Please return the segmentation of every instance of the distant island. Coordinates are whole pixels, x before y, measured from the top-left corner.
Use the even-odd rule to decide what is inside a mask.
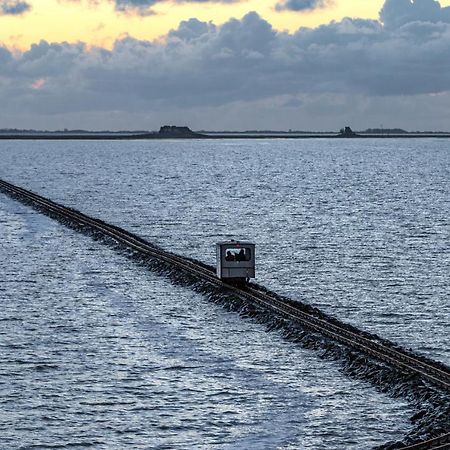
[[[202,138],[206,135],[191,131],[193,130],[186,126],[179,127],[181,126],[169,126],[165,125],[167,126],[162,126],[157,134],[158,138]]]
[[[65,129],[61,131],[36,130],[4,129],[0,129],[0,139],[55,139],[107,139],[111,140],[128,139],[197,139],[206,138],[209,136],[192,131],[189,127],[185,126],[163,125],[158,132],[146,131],[99,131],[77,130],[71,130]]]
[[[431,137],[450,138],[450,132],[419,132],[421,131],[411,132],[398,128],[387,129],[375,128],[370,128],[363,131],[353,131],[350,126],[343,127],[338,133],[331,131],[318,132],[304,131],[282,131],[262,130],[240,131],[192,131],[188,126],[164,125],[157,131],[103,131],[71,130],[65,129],[61,131],[10,129],[0,129],[0,139],[37,140],[103,140],[136,139],[148,140],[157,139],[232,139],[236,138],[245,139],[269,139],[274,138],[297,139],[320,138],[427,138]]]

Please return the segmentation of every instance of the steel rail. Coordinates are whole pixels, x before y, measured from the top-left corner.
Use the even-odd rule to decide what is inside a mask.
[[[228,289],[284,316],[302,323],[308,327],[350,346],[355,347],[377,358],[421,375],[445,387],[450,390],[450,374],[427,364],[408,355],[356,334],[329,322],[302,311],[278,299],[272,297],[253,288],[239,288],[230,285],[216,278],[210,270],[176,255],[171,254],[163,250],[155,248],[124,231],[87,216],[81,213],[57,204],[43,197],[1,180],[0,185],[7,190],[20,195],[51,211],[84,225],[88,225],[134,249],[179,267],[214,284]]]
[[[405,447],[403,447],[403,450],[442,450],[446,449],[446,450],[450,449],[450,433],[439,436],[433,439],[429,440]]]
[[[306,322],[317,331],[324,333],[333,339],[338,340],[350,346],[358,349],[370,355],[396,366],[410,371],[414,365],[414,372],[423,376],[439,384],[450,391],[450,373],[441,370],[408,355],[398,350],[390,348],[380,343],[338,326],[320,318],[317,318],[309,314],[299,310],[293,306],[285,303],[266,294],[256,291],[257,296],[263,296],[269,301],[274,303],[287,314],[290,318],[298,320],[299,317]]]
[[[20,197],[49,212],[55,213],[61,217],[91,228],[141,253],[182,269],[184,271],[219,287],[224,288],[249,301],[292,321],[297,322],[311,330],[364,353],[397,368],[425,379],[440,387],[450,391],[450,372],[434,367],[407,354],[355,333],[321,318],[305,312],[284,301],[251,287],[240,288],[229,284],[217,278],[211,270],[194,262],[155,247],[119,228],[90,217],[82,213],[63,206],[32,192],[0,179],[0,188],[9,193]],[[445,449],[450,441],[450,433],[434,439],[405,448],[412,450]]]
[[[163,250],[155,248],[124,231],[91,218],[83,214],[55,203],[38,195],[0,180],[0,185],[8,190],[21,195],[43,207],[82,224],[90,226],[138,251],[143,252],[168,263],[174,264],[191,273],[223,287],[275,311],[282,315],[303,323],[307,326],[347,345],[354,347],[392,364],[397,365],[418,373],[434,382],[437,382],[450,390],[450,374],[396,350],[392,349],[324,320],[302,311],[284,302],[252,288],[243,289],[232,286],[216,278],[210,270],[176,255],[171,254]],[[423,370],[418,370],[419,366]]]
[[[176,255],[154,247],[125,231],[92,218],[72,209],[65,207],[34,193],[0,180],[0,186],[6,190],[20,195],[46,209],[83,225],[87,225],[133,249],[178,267],[193,275],[233,292],[242,297],[273,311],[286,318],[299,322],[306,327],[385,362],[396,367],[421,376],[450,391],[450,371],[441,370],[398,350],[394,349],[339,326],[300,310],[294,306],[283,301],[251,287],[242,288],[233,286],[218,279],[212,271],[200,265]]]

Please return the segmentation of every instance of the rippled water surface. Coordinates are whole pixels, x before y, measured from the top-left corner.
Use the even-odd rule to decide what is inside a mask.
[[[0,299],[0,429],[3,434],[1,448],[46,448],[69,445],[81,448],[249,448],[362,449],[400,438],[408,429],[409,407],[339,373],[339,364],[321,360],[315,352],[299,348],[260,325],[223,310],[187,288],[177,287],[123,257],[112,249],[68,229],[0,194]],[[283,294],[313,304],[342,319],[449,364],[449,309],[450,159],[447,140],[236,141],[73,142],[0,142],[0,177],[139,234],[168,249],[214,264],[214,242],[228,237],[256,240],[258,247],[257,281]]]

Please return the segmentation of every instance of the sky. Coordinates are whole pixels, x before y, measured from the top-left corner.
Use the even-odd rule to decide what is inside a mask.
[[[164,124],[186,125],[197,130],[246,130],[260,129],[283,130],[336,130],[348,124],[355,129],[400,127],[409,130],[450,130],[450,0],[160,0],[0,0],[0,123],[0,128],[121,130],[128,129],[153,130]]]

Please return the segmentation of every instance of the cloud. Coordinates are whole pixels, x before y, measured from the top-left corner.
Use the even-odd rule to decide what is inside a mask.
[[[291,97],[281,104],[285,107],[292,108],[299,108],[304,105],[304,102],[300,99],[296,97]]]
[[[36,80],[31,84],[31,88],[34,89],[41,89],[45,86],[46,80],[42,78]]]
[[[194,41],[202,36],[206,36],[208,33],[212,33],[216,32],[216,28],[215,24],[202,22],[194,18],[192,18],[187,21],[182,21],[179,25],[178,29],[169,31],[168,36],[169,40],[175,39],[179,39],[182,41],[189,42]]]
[[[136,13],[140,15],[147,15],[152,14],[151,7],[158,3],[158,0],[115,0],[115,6],[117,11],[129,13],[131,12]]]
[[[28,2],[24,1],[12,0],[0,0],[0,15],[20,15],[30,10],[32,6]]]
[[[179,4],[188,3],[203,3],[228,4],[244,2],[248,0],[87,0],[92,6],[96,6],[102,2],[106,2],[114,4],[116,12],[132,15],[147,16],[156,14],[152,7],[160,3],[170,3],[170,2]],[[72,3],[81,3],[83,0],[57,0],[61,2]]]
[[[226,123],[254,127],[255,121],[266,126],[270,113],[275,124],[282,120],[290,121],[289,115],[309,111],[315,118],[335,116],[337,121],[342,120],[339,111],[360,111],[354,117],[368,114],[368,104],[379,109],[385,104],[385,125],[390,119],[398,125],[399,116],[393,105],[407,105],[400,110],[412,121],[419,109],[414,108],[414,99],[420,99],[420,110],[427,111],[426,104],[438,105],[443,121],[450,113],[450,107],[444,105],[450,96],[450,59],[442,56],[450,54],[450,23],[446,22],[446,8],[441,8],[439,20],[417,20],[416,16],[399,27],[383,25],[380,21],[348,18],[315,28],[301,28],[293,34],[276,31],[269,22],[252,12],[240,19],[232,19],[220,26],[194,19],[184,21],[167,35],[165,41],[146,41],[127,37],[116,41],[113,49],[90,48],[82,43],[77,44],[40,42],[21,54],[0,47],[0,98],[8,107],[8,116],[0,114],[0,118],[28,116],[56,118],[65,115],[93,120],[91,127],[113,116],[136,122],[136,118],[163,117],[185,118],[185,123],[201,117],[204,122],[200,126],[206,128],[213,118],[221,115]],[[288,128],[297,128],[291,122]]]
[[[276,4],[275,9],[278,11],[288,10],[291,11],[303,11],[312,10],[320,8],[324,8],[330,4],[330,0],[282,0]]]
[[[152,7],[159,3],[165,2],[168,0],[111,0],[114,1],[116,10],[120,12],[128,13],[133,14],[137,14],[143,16],[154,14]],[[234,3],[246,0],[172,0],[178,3]]]
[[[441,22],[450,23],[450,7],[442,7],[438,1],[432,0],[387,0],[380,12],[380,18],[384,25],[392,28],[399,27],[408,23],[417,21],[420,22],[429,22],[436,23]]]

